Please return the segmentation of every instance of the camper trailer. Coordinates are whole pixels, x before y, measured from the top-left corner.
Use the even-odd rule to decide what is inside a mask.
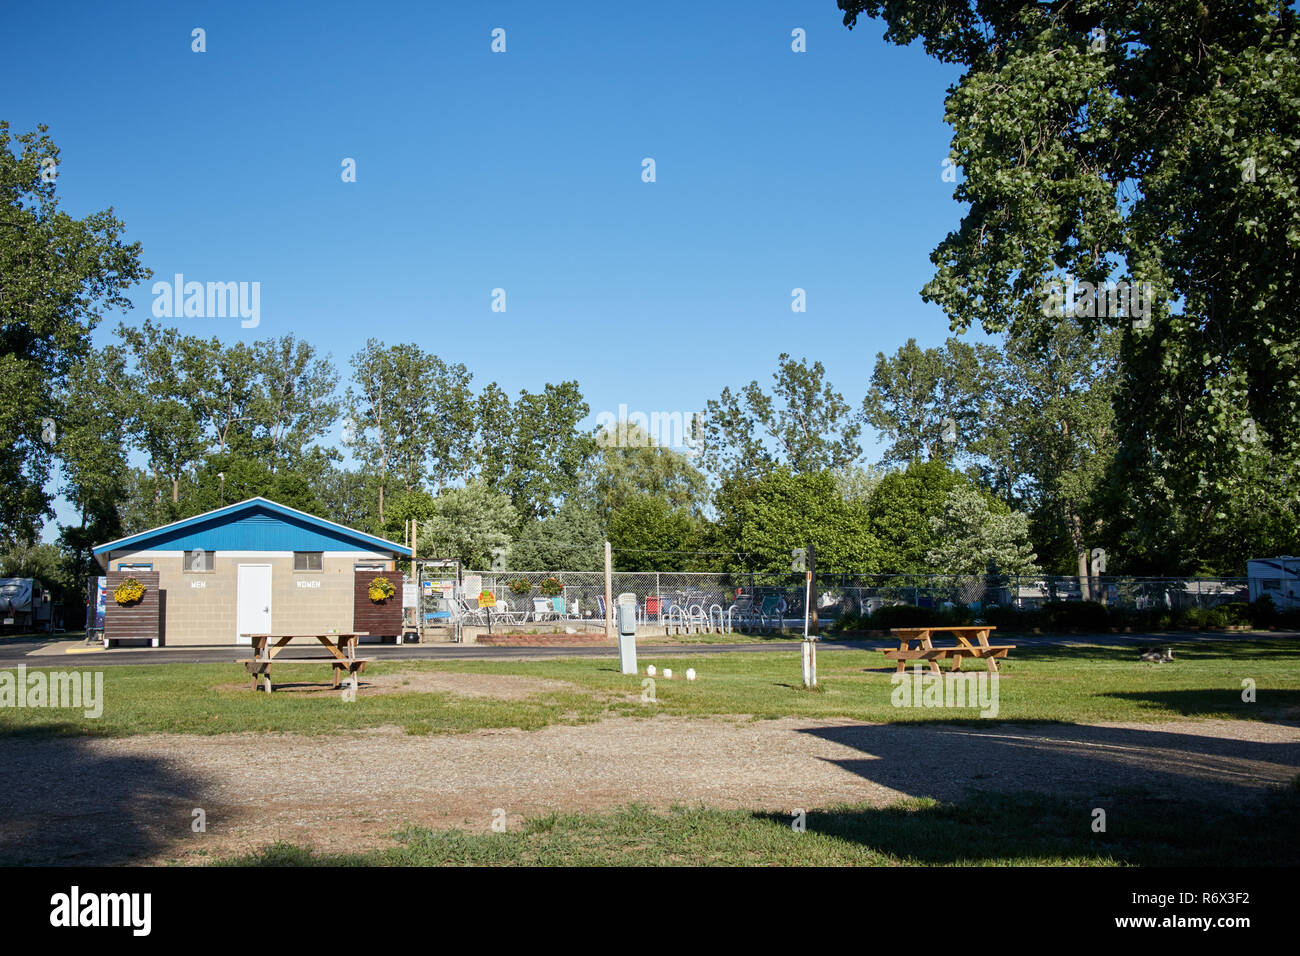
[[[1281,556],[1269,559],[1255,559],[1247,562],[1250,597],[1252,602],[1265,595],[1270,596],[1275,607],[1281,610],[1300,608],[1300,558],[1289,556]]]
[[[0,633],[11,633],[34,631],[53,631],[53,604],[52,597],[39,580],[32,578],[0,578]]]

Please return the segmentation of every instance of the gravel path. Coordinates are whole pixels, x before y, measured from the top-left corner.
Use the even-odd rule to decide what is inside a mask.
[[[226,734],[209,736],[152,735],[41,740],[0,738],[0,861],[36,863],[201,862],[212,854],[238,853],[282,839],[331,851],[390,845],[392,829],[407,822],[487,831],[495,808],[505,809],[511,829],[526,815],[606,808],[639,800],[661,808],[678,803],[787,811],[845,802],[884,804],[908,795],[957,800],[973,790],[1026,790],[1097,799],[1126,788],[1144,788],[1154,797],[1213,800],[1240,807],[1300,773],[1300,727],[1245,720],[1083,725],[875,725],[846,720],[785,719],[762,721],[657,717],[612,719],[595,724],[420,737],[389,728],[332,736]],[[192,829],[195,808],[206,812],[206,833]]]

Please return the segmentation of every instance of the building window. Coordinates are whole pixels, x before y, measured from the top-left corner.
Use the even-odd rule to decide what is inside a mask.
[[[214,552],[202,549],[186,551],[184,568],[185,572],[209,572],[213,570],[213,564]]]
[[[1282,579],[1263,579],[1262,584],[1264,590],[1275,591],[1281,591]]]
[[[322,570],[322,552],[303,552],[294,552],[294,571],[298,571],[309,572],[314,571],[318,572]]]

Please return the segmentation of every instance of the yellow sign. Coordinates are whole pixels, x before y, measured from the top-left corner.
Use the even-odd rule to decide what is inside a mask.
[[[478,600],[478,606],[481,608],[491,608],[496,606],[496,598],[493,592],[486,590],[480,593]]]

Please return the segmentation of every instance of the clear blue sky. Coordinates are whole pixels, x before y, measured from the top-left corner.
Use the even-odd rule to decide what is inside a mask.
[[[4,116],[19,133],[44,121],[62,150],[59,184],[64,209],[77,216],[112,205],[158,279],[261,282],[261,325],[243,330],[237,319],[171,319],[186,332],[230,340],[296,334],[331,353],[340,370],[367,337],[414,342],[472,370],[476,388],[496,380],[509,394],[576,377],[592,410],[695,410],[726,385],[769,381],[780,351],[823,361],[833,382],[855,405],[863,396],[876,351],[892,352],[910,336],[930,346],[948,336],[946,317],[917,294],[932,272],[928,254],[962,214],[940,174],[951,133],[943,122],[943,96],[957,71],[883,41],[881,23],[865,20],[850,34],[832,0],[745,3],[257,3],[99,2],[7,4],[0,18]],[[152,283],[136,288],[134,322],[151,315]],[[806,289],[807,313],[791,313],[793,287]],[[507,53],[491,53],[491,30],[505,28]],[[642,183],[642,157],[656,159],[657,182]],[[343,158],[356,159],[357,183],[340,181]],[[505,288],[508,311],[491,312],[491,291]],[[795,27],[807,31],[807,53],[790,50]],[[190,51],[195,27],[206,30],[207,53]],[[109,340],[115,316],[96,335]]]

